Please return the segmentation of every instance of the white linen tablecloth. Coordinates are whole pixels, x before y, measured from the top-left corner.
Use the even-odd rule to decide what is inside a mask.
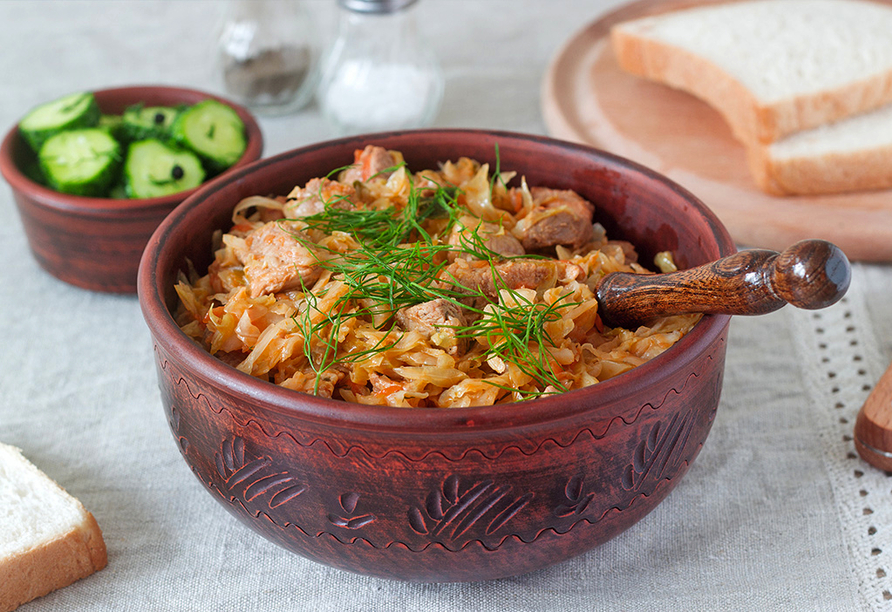
[[[415,611],[778,610],[839,611],[892,609],[892,478],[858,459],[850,437],[856,413],[892,357],[892,267],[855,264],[852,288],[843,302],[816,314],[787,308],[770,315],[732,320],[723,395],[712,432],[691,471],[662,505],[627,532],[585,555],[529,575],[486,583],[414,584],[375,579],[331,569],[286,552],[243,527],[210,497],[182,461],[163,415],[154,370],[151,341],[135,297],[98,294],[67,286],[41,270],[32,258],[8,186],[0,187],[0,279],[0,441],[22,448],[27,457],[84,503],[102,527],[109,552],[109,567],[87,579],[24,606],[22,610],[224,610]],[[0,0],[0,127],[8,130],[30,107],[72,91],[142,83],[182,85],[219,92],[211,52],[222,3],[204,0],[116,2]],[[421,0],[420,22],[442,61],[447,79],[445,102],[436,126],[490,128],[545,134],[538,98],[541,77],[558,47],[578,29],[617,4],[606,0]],[[261,119],[267,156],[333,136],[313,106],[293,115]],[[324,32],[333,27],[334,0],[308,1]]]

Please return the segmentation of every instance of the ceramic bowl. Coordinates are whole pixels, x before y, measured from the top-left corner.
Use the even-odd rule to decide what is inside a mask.
[[[140,199],[90,198],[59,193],[28,178],[22,169],[34,155],[14,126],[7,134],[0,147],[0,171],[11,187],[32,254],[42,268],[63,281],[90,290],[115,293],[135,293],[139,262],[144,246],[160,222],[196,189],[158,198]],[[147,106],[190,104],[209,98],[217,99],[233,107],[247,126],[248,146],[240,160],[228,172],[259,159],[263,148],[263,138],[257,121],[245,108],[208,93],[189,89],[159,86],[135,86],[94,91],[101,110],[106,113],[119,114],[129,106],[143,102]]]
[[[719,220],[697,198],[653,171],[593,149],[540,137],[488,131],[427,130],[345,138],[291,151],[235,171],[194,194],[163,222],[148,244],[140,267],[139,294],[144,316],[152,334],[163,407],[182,456],[207,491],[234,516],[266,538],[307,558],[358,573],[414,581],[475,581],[521,574],[576,556],[623,532],[654,509],[679,482],[701,449],[714,419],[721,391],[729,316],[707,316],[672,349],[630,372],[582,390],[521,403],[468,409],[413,409],[369,407],[292,392],[244,374],[209,355],[178,329],[170,313],[176,309],[175,278],[190,259],[200,271],[210,263],[213,231],[228,228],[232,207],[250,194],[285,194],[295,185],[353,162],[353,151],[372,143],[403,152],[411,169],[429,168],[463,155],[495,164],[497,151],[502,170],[517,170],[530,184],[573,189],[596,205],[596,217],[613,237],[633,241],[648,261],[657,251],[672,250],[680,267],[699,265],[735,252],[734,244]]]

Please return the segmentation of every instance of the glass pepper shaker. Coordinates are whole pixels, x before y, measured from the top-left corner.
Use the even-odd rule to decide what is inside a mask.
[[[323,114],[337,133],[348,134],[430,126],[439,111],[444,91],[444,76],[436,59],[418,31],[415,15],[418,0],[338,0],[340,10],[338,34],[323,64],[321,80],[317,94]]]
[[[218,61],[224,88],[229,97],[259,113],[280,114],[298,110],[310,100],[314,92],[319,52],[317,29],[312,16],[303,5],[302,0],[229,0],[217,44]]]

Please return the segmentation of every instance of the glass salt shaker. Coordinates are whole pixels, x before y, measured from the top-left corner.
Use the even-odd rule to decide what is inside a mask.
[[[312,97],[315,89],[319,51],[317,29],[312,16],[300,0],[229,0],[218,39],[217,55],[224,88],[228,96],[257,112],[265,114],[282,114],[301,109]]]
[[[418,0],[338,0],[340,10],[338,35],[324,61],[317,95],[323,114],[337,133],[346,134],[424,127],[431,124],[439,111],[444,91],[444,76],[436,59],[418,31],[415,16]]]

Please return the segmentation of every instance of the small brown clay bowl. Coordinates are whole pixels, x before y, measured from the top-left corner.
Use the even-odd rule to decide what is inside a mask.
[[[7,134],[0,146],[0,171],[10,186],[26,233],[31,252],[41,267],[64,282],[90,290],[114,293],[135,293],[139,262],[144,246],[160,222],[196,189],[158,198],[142,199],[117,199],[84,197],[59,193],[28,178],[22,170],[34,155],[14,126]],[[195,90],[161,86],[134,86],[95,91],[98,104],[104,113],[118,114],[135,104],[174,106],[214,98],[233,107],[247,126],[248,146],[242,157],[227,173],[260,159],[263,147],[263,138],[257,121],[245,108],[211,94]]]
[[[417,581],[475,581],[522,574],[575,556],[621,533],[653,510],[679,482],[700,450],[714,420],[722,385],[728,316],[707,315],[679,343],[660,356],[630,372],[582,390],[521,403],[468,409],[412,409],[369,407],[292,392],[244,374],[209,355],[179,330],[170,314],[176,308],[175,279],[189,259],[201,270],[210,263],[213,231],[227,228],[234,204],[252,194],[287,194],[293,186],[353,162],[353,151],[371,143],[402,152],[413,170],[466,156],[495,164],[497,145],[501,170],[517,170],[530,184],[575,190],[596,205],[596,217],[612,236],[638,244],[646,262],[658,251],[671,250],[682,267],[699,265],[735,252],[733,241],[717,218],[695,197],[657,173],[598,150],[540,137],[485,131],[431,130],[347,138],[294,150],[241,168],[190,197],[161,224],[146,248],[140,269],[139,294],[144,316],[151,331],[164,411],[183,457],[209,493],[238,519],[273,542],[310,559],[363,574]]]

